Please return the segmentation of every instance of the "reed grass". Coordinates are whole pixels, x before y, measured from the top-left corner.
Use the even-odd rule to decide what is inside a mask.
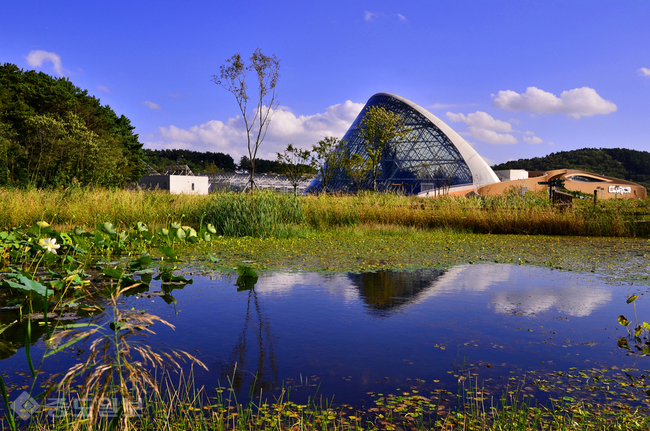
[[[212,194],[205,197],[199,206],[193,209],[191,214],[194,219],[200,219],[204,222],[211,223],[217,230],[220,235],[238,237],[243,236],[266,237],[289,237],[291,232],[290,226],[303,224],[304,217],[301,201],[292,195],[262,191],[248,194],[238,194],[233,192]]]
[[[18,189],[0,189],[0,228],[34,224],[41,219],[65,228],[80,226],[93,229],[98,223],[109,221],[117,226],[131,225],[138,220],[156,228],[175,221],[198,226],[211,222],[223,236],[288,237],[299,235],[302,229],[324,230],[358,226],[399,226],[423,229],[448,229],[474,233],[632,237],[650,237],[650,200],[599,200],[596,206],[591,200],[576,199],[572,208],[563,210],[553,207],[545,194],[528,193],[524,196],[513,193],[497,197],[441,197],[430,199],[389,194],[365,193],[352,196],[327,195],[296,197],[264,191],[246,194],[227,192],[205,195],[174,195],[160,191],[72,188],[58,190]]]
[[[496,398],[487,396],[476,379],[473,384],[468,375],[468,386],[459,385],[458,397],[450,402],[441,402],[441,397],[414,395],[392,395],[376,397],[374,404],[351,410],[345,406],[336,406],[323,397],[317,397],[304,404],[291,402],[288,391],[283,389],[276,395],[260,393],[240,403],[229,388],[220,387],[210,391],[196,386],[191,370],[189,376],[165,374],[159,391],[145,394],[136,416],[129,418],[132,429],[163,430],[223,430],[242,431],[291,430],[320,430],[324,431],[383,430],[501,431],[558,430],[647,430],[650,423],[650,419],[643,411],[620,404],[605,405],[576,400],[566,397],[539,404],[518,390],[509,391]],[[97,417],[92,421],[78,414],[79,409],[58,411],[56,420],[47,416],[47,411],[40,411],[32,417],[26,429],[33,430],[67,430],[73,428],[84,430],[109,429],[112,417]],[[61,398],[69,401],[63,405],[72,406],[76,394],[69,393]]]

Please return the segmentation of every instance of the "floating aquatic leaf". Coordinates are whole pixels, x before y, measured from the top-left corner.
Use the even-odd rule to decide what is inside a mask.
[[[637,295],[634,295],[630,296],[627,300],[627,302],[628,304],[634,302],[638,297]]]
[[[243,265],[238,265],[236,271],[239,276],[244,277],[258,277],[258,275],[253,268]]]
[[[123,269],[113,268],[105,268],[101,271],[105,276],[118,280],[123,277],[125,271]]]
[[[147,252],[143,252],[141,256],[133,262],[130,266],[132,270],[144,269],[153,263],[153,259],[152,258]]]
[[[257,276],[253,277],[249,276],[239,276],[236,281],[237,291],[241,291],[252,290],[258,280]]]
[[[618,320],[619,324],[620,324],[627,327],[628,325],[629,327],[630,321],[622,315],[621,314],[618,318]]]
[[[193,284],[193,279],[189,279],[182,276],[177,276],[173,274],[174,267],[168,267],[163,270],[159,275],[154,278],[156,280],[161,280],[165,283],[176,283]]]
[[[624,348],[629,350],[630,348],[629,344],[628,343],[626,338],[620,337],[617,343],[617,346],[620,348]]]
[[[23,275],[17,274],[12,274],[8,276],[16,280],[15,282],[8,278],[2,281],[3,285],[10,288],[15,289],[28,294],[29,295],[35,294],[39,296],[44,298],[53,295],[54,291],[45,287],[45,286],[38,282],[34,280],[28,278]]]
[[[162,253],[170,259],[175,261],[179,260],[178,255],[174,252],[172,248],[168,246],[160,246],[159,249]]]

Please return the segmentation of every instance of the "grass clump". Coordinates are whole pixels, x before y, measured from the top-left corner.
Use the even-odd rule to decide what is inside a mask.
[[[291,231],[290,226],[299,225],[305,220],[300,200],[292,195],[263,191],[253,193],[245,194],[232,193],[234,192],[212,194],[205,197],[197,208],[191,210],[192,217],[214,225],[219,235],[234,237],[250,236],[255,237],[287,237]]]

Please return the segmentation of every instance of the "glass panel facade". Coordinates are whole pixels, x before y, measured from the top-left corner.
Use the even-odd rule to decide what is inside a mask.
[[[378,183],[378,190],[392,190],[408,194],[416,194],[422,191],[459,185],[472,184],[472,175],[468,166],[452,142],[440,129],[414,108],[386,94],[378,94],[371,98],[342,139],[346,141],[346,149],[351,154],[359,154],[366,158],[363,139],[359,134],[358,127],[369,107],[378,106],[399,114],[410,131],[404,142],[390,142],[387,146],[381,161]],[[356,187],[350,178],[342,168],[328,186],[328,191],[356,191]],[[322,187],[317,177],[310,186],[307,192],[318,192]],[[361,189],[372,189],[372,181],[368,175]]]

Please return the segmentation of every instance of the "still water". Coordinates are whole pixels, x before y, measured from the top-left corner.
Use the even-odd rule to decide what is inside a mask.
[[[417,388],[426,390],[435,386],[457,391],[459,367],[468,370],[498,388],[510,377],[532,370],[543,373],[561,370],[620,367],[650,368],[648,358],[631,356],[617,346],[617,340],[628,333],[616,320],[622,314],[633,320],[633,306],[625,301],[633,293],[640,294],[636,309],[640,320],[650,320],[645,286],[609,285],[587,275],[526,266],[494,265],[465,265],[444,270],[424,269],[413,271],[331,275],[312,273],[262,273],[253,290],[238,291],[234,278],[221,275],[192,275],[194,284],[162,293],[159,285],[152,285],[148,292],[125,298],[123,306],[150,311],[175,325],[175,331],[157,323],[147,342],[155,347],[182,349],[194,354],[208,366],[209,372],[195,370],[198,385],[210,389],[228,385],[228,378],[241,395],[248,394],[256,377],[255,391],[270,394],[282,387],[291,388],[295,402],[316,394],[352,405],[371,404],[369,392],[386,393]],[[0,363],[6,373],[24,371],[24,355],[19,353]],[[47,372],[68,366],[77,354],[68,351],[46,365]],[[43,346],[33,348],[39,354]]]

